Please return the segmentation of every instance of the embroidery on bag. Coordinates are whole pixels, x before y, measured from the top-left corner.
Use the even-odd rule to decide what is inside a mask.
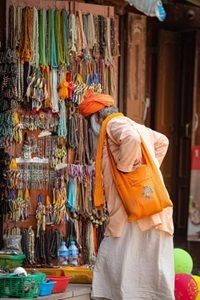
[[[143,194],[145,198],[149,198],[152,197],[153,193],[153,192],[152,188],[148,186],[144,186],[143,189]]]

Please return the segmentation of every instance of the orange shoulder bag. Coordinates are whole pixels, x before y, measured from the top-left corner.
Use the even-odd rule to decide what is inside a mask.
[[[142,153],[145,163],[132,172],[124,173],[117,169],[116,164],[113,157],[109,147],[108,140],[107,141],[108,153],[114,181],[117,190],[125,209],[127,213],[129,222],[135,221],[139,219],[153,215],[162,211],[164,208],[173,206],[163,181],[155,164],[143,140],[141,138],[141,145]]]

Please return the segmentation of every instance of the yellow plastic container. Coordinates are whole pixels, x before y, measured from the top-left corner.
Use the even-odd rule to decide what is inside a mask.
[[[64,267],[46,268],[38,268],[36,269],[32,268],[28,268],[25,270],[29,273],[33,272],[35,271],[44,273],[47,275],[66,276],[70,278],[70,283],[82,283],[89,284],[93,281],[92,280],[93,273],[91,269],[87,267],[79,266],[73,267],[68,266]]]
[[[65,275],[64,274],[63,270],[59,267],[54,267],[56,268],[38,268],[36,269],[32,268],[28,268],[25,270],[29,273],[34,272],[36,270],[37,272],[41,272],[46,274],[47,275],[61,276]]]
[[[70,277],[70,283],[85,283],[90,284],[92,281],[93,272],[92,271],[90,268],[78,266],[76,267],[65,266],[67,267],[62,267],[62,269],[64,273],[64,275]]]

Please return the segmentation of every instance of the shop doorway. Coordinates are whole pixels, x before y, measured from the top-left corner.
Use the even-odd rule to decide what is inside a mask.
[[[155,113],[155,128],[168,136],[170,143],[168,154],[162,168],[166,183],[174,203],[174,220],[176,237],[186,236],[187,230],[190,180],[191,147],[193,124],[193,114],[195,90],[195,65],[197,62],[195,58],[196,46],[196,31],[179,32],[159,30],[157,75]]]

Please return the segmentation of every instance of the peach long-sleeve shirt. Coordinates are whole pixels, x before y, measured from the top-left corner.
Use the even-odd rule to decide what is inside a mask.
[[[157,167],[159,168],[164,158],[168,148],[168,138],[162,134],[152,130],[131,120],[131,119],[121,116],[123,117],[114,118],[110,120],[107,126],[108,141],[118,169],[124,172],[131,172],[140,165],[142,161],[141,148],[141,136],[144,141]],[[105,234],[107,236],[120,237],[122,234],[124,226],[127,222],[127,215],[117,191],[113,180],[108,155],[106,145],[104,145],[102,162],[103,174],[103,180],[109,215],[109,222],[106,229]],[[163,210],[162,212],[149,217],[144,218],[137,221],[139,228],[143,231],[153,228],[164,231],[173,236],[173,231],[172,208],[170,207]]]

